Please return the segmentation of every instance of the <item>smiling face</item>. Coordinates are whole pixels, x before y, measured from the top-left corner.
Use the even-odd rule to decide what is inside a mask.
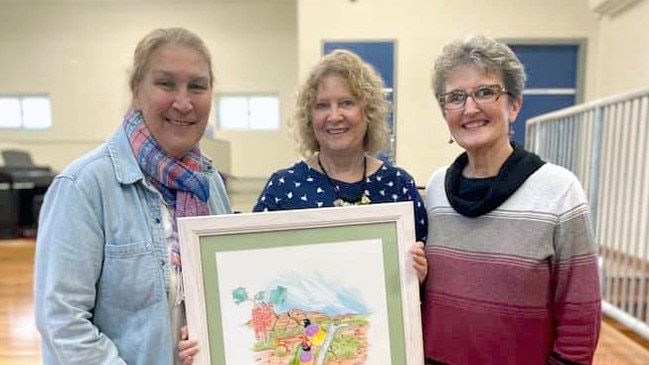
[[[519,96],[512,104],[508,95],[503,94],[495,102],[477,105],[471,97],[467,98],[465,107],[453,110],[444,110],[444,116],[453,139],[467,151],[472,152],[497,150],[505,144],[509,145],[509,124],[514,122],[519,113],[523,101]],[[501,76],[488,74],[476,66],[469,65],[459,67],[452,72],[446,81],[445,92],[457,90],[469,93],[482,86],[495,84],[504,85]]]
[[[322,153],[332,153],[336,154],[345,153],[364,153],[364,141],[367,130],[367,126],[361,104],[350,92],[347,81],[339,75],[333,74],[322,78],[318,86],[315,104],[311,113],[311,119],[312,127]]]
[[[211,98],[210,71],[208,63],[201,54],[189,47],[174,45],[165,45],[153,52],[149,57],[147,71],[139,84],[135,86],[133,93],[133,106],[142,112],[145,122],[153,137],[162,148],[172,157],[181,158],[199,141],[205,131],[211,107]]]

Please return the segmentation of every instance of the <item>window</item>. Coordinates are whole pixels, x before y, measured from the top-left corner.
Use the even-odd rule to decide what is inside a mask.
[[[218,98],[217,109],[217,125],[220,130],[279,130],[279,97],[271,95],[223,95]]]
[[[52,124],[50,100],[48,96],[0,96],[0,128],[8,128],[32,130],[41,129],[46,129],[50,128]]]

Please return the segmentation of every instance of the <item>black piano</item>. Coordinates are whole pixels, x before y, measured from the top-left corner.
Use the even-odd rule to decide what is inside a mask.
[[[40,209],[44,195],[56,174],[49,167],[34,165],[29,154],[23,151],[11,150],[6,150],[1,152],[5,165],[0,166],[0,238],[11,238],[35,235]]]

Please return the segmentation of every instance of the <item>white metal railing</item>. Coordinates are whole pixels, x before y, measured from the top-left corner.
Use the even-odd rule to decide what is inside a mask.
[[[649,339],[649,131],[649,88],[601,99],[529,119],[526,124],[526,149],[535,152],[547,161],[566,167],[575,173],[582,183],[588,197],[591,209],[595,238],[599,245],[602,262],[601,269],[604,313],[627,326],[645,338]]]

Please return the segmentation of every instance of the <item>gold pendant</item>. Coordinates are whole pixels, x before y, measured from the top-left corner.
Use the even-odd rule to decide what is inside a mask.
[[[363,194],[360,199],[354,202],[351,202],[341,198],[334,200],[333,205],[336,207],[340,207],[358,205],[366,205],[371,204],[371,200],[367,195]]]
[[[361,200],[359,204],[362,205],[367,205],[371,203],[371,199],[367,196],[363,194]]]

